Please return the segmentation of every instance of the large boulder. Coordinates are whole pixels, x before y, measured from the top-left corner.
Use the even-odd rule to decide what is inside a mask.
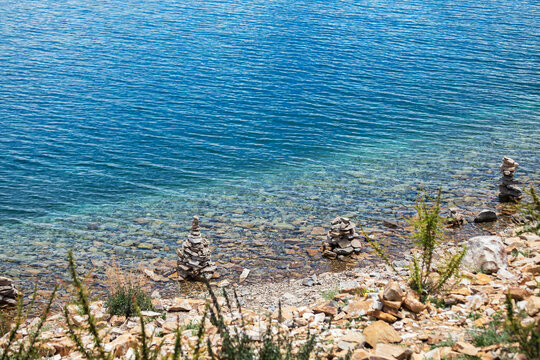
[[[495,273],[507,267],[507,259],[506,250],[501,238],[497,236],[478,236],[469,239],[467,245],[467,251],[463,261],[464,266],[476,272]]]

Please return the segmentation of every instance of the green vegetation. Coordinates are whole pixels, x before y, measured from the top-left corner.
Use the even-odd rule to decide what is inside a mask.
[[[506,299],[507,317],[505,325],[505,330],[509,335],[510,341],[519,343],[519,351],[527,356],[527,358],[534,359],[540,358],[540,324],[533,321],[527,325],[522,324],[520,316],[514,312],[513,302],[512,301],[511,296],[507,295]]]
[[[531,184],[529,191],[525,191],[531,198],[531,202],[527,202],[522,204],[518,206],[521,211],[521,215],[525,222],[523,230],[519,233],[534,232],[535,234],[540,235],[540,198],[537,193],[534,187]]]
[[[267,330],[261,337],[261,342],[252,341],[248,336],[238,296],[234,292],[235,309],[231,304],[228,294],[224,292],[227,307],[231,314],[237,309],[241,319],[230,327],[225,324],[224,311],[220,306],[212,288],[207,284],[211,301],[206,304],[205,312],[199,324],[192,322],[184,326],[178,325],[175,331],[175,342],[173,352],[162,356],[163,340],[155,345],[154,340],[159,334],[148,334],[145,330],[145,323],[137,297],[132,293],[130,305],[137,316],[141,327],[138,345],[134,347],[135,359],[140,360],[175,360],[182,359],[197,360],[205,358],[225,360],[298,360],[321,359],[317,345],[317,334],[308,333],[305,339],[292,338],[281,333],[280,325],[282,321],[280,302],[279,307],[278,324],[273,323],[269,316]],[[75,322],[66,305],[63,310],[63,314],[69,336],[85,360],[113,360],[114,354],[106,351],[97,320],[91,312],[88,291],[77,274],[72,252],[68,251],[69,271],[72,279],[71,284],[78,310],[86,320],[83,324]],[[39,321],[32,329],[24,342],[17,342],[17,334],[35,301],[37,291],[36,290],[29,308],[25,313],[21,296],[18,303],[15,323],[11,327],[3,321],[2,326],[9,329],[5,349],[0,350],[0,360],[23,360],[35,359],[44,355],[38,346],[41,342],[39,338],[41,334],[57,290],[55,288]],[[207,319],[216,328],[221,344],[219,352],[215,354],[209,338],[205,341]],[[188,352],[183,346],[181,333],[187,329],[195,330],[197,338],[195,346]],[[91,339],[90,346],[84,345],[83,338]],[[302,345],[293,347],[293,342],[303,341]],[[127,301],[127,295],[123,293],[123,301]],[[345,359],[350,359],[350,352]],[[277,327],[277,334],[273,331]]]
[[[199,330],[201,324],[192,320],[190,320],[190,322],[188,324],[184,325],[183,324],[180,328],[181,331],[190,330]]]
[[[41,355],[38,350],[40,342],[39,338],[57,292],[58,286],[56,285],[39,319],[38,323],[29,330],[29,335],[26,340],[15,345],[18,337],[17,333],[33,308],[37,298],[37,288],[35,288],[30,303],[24,312],[23,297],[20,295],[16,308],[16,312],[13,326],[10,326],[7,319],[3,317],[0,318],[0,328],[6,330],[7,338],[7,342],[3,351],[0,351],[0,360],[26,360],[39,358]]]
[[[136,306],[137,305],[141,311],[154,310],[151,301],[151,297],[144,292],[139,285],[137,285],[130,282],[121,285],[110,293],[106,302],[107,311],[112,315],[122,315],[128,317],[137,315]]]
[[[515,313],[513,302],[510,296],[507,294],[506,303],[506,318],[500,313],[495,314],[492,321],[484,328],[475,330],[471,333],[474,346],[483,347],[498,344],[506,344],[508,351],[521,353],[527,356],[527,358],[534,359],[540,358],[540,324],[534,321],[526,325],[522,324],[523,315]],[[520,345],[516,348],[511,347],[515,343]]]
[[[418,254],[413,251],[413,257],[409,267],[409,283],[412,289],[416,291],[420,296],[421,301],[425,302],[429,296],[441,292],[451,279],[459,277],[459,268],[466,251],[465,247],[457,253],[453,254],[446,252],[446,255],[441,261],[435,262],[435,254],[441,251],[441,242],[444,237],[444,228],[443,219],[440,215],[441,199],[441,190],[439,189],[438,194],[432,205],[428,204],[429,200],[427,195],[419,196],[416,202],[415,208],[417,215],[406,220],[412,226],[414,230],[411,236]],[[379,256],[399,275],[399,273],[392,263],[386,251],[380,243],[372,239],[364,232],[365,238]]]
[[[490,345],[507,343],[509,339],[508,335],[504,329],[502,329],[503,321],[503,315],[499,312],[493,315],[493,320],[487,324],[484,328],[474,330],[469,333],[472,337],[472,341],[474,345],[479,347],[490,346]]]
[[[440,347],[451,347],[455,344],[456,340],[452,338],[449,338],[449,339],[442,341],[437,344],[432,345],[431,348],[432,349]]]
[[[340,291],[336,288],[332,289],[327,291],[321,292],[321,296],[326,300],[332,301],[330,300],[332,300],[336,297],[339,292]]]

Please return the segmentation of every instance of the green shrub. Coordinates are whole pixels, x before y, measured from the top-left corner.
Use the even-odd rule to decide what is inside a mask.
[[[506,300],[507,317],[505,325],[505,329],[509,336],[512,342],[515,342],[519,343],[519,352],[526,355],[530,359],[540,359],[540,323],[534,321],[527,325],[522,325],[520,315],[515,314],[512,300],[510,295],[507,295]]]
[[[334,299],[337,295],[339,291],[337,288],[332,289],[327,291],[321,292],[321,296],[326,300],[334,300]]]
[[[437,196],[431,205],[428,204],[428,198],[425,194],[418,197],[415,206],[416,216],[408,218],[407,221],[414,229],[413,234],[409,237],[413,240],[415,248],[421,254],[417,255],[413,251],[412,260],[409,266],[409,285],[420,295],[420,299],[425,302],[429,296],[441,292],[450,279],[458,277],[461,263],[466,251],[465,246],[456,254],[447,253],[445,257],[440,261],[435,261],[435,255],[437,251],[443,251],[440,247],[441,242],[444,238],[444,228],[443,219],[440,215],[441,199],[441,190],[439,189]],[[386,251],[380,243],[371,238],[364,232],[365,238],[379,256],[400,276],[399,272],[393,265]],[[436,278],[432,275],[436,273]]]
[[[533,186],[531,184],[529,191],[525,191],[531,198],[531,202],[523,203],[517,207],[521,210],[521,216],[525,222],[523,230],[519,233],[533,232],[540,236],[540,198],[537,193]]]
[[[128,317],[137,315],[136,306],[137,305],[141,311],[154,310],[151,301],[151,297],[145,293],[145,292],[141,287],[130,282],[121,285],[108,295],[108,298],[105,305],[110,315],[120,315]]]
[[[476,346],[481,347],[490,346],[496,344],[505,344],[509,342],[509,336],[502,326],[504,325],[502,312],[498,312],[493,315],[493,319],[484,327],[475,329],[469,332],[469,334],[472,338],[472,343]]]

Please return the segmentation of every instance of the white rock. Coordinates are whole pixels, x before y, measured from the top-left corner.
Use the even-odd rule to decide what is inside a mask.
[[[481,306],[485,304],[486,300],[483,296],[479,295],[470,295],[466,296],[467,305],[471,308],[473,309],[477,309],[481,307]]]
[[[525,311],[527,303],[527,300],[524,300],[520,301],[516,303],[516,307],[520,310]]]
[[[500,237],[496,236],[478,236],[469,239],[467,245],[467,252],[463,260],[463,265],[468,268],[476,272],[496,273],[500,269],[505,269],[507,266],[507,257],[505,247]]]
[[[323,313],[319,313],[314,315],[312,323],[320,323],[324,322],[325,316],[325,314]]]
[[[241,283],[247,278],[250,272],[250,270],[246,268],[242,271],[242,272],[240,276],[239,281]]]
[[[439,348],[436,348],[424,354],[425,358],[426,359],[441,360],[440,352]]]
[[[516,276],[504,268],[502,268],[497,271],[497,277],[502,280],[515,280],[517,279]]]

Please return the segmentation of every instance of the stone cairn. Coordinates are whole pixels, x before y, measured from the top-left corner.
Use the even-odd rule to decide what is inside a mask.
[[[209,242],[201,236],[198,217],[194,216],[190,232],[182,245],[182,247],[176,250],[178,256],[177,267],[178,275],[185,279],[189,278],[194,279],[211,279],[216,268],[210,257]]]
[[[464,221],[464,216],[461,211],[458,207],[450,207],[448,210],[448,217],[445,222],[447,226],[451,228],[455,227],[459,227],[463,225]]]
[[[502,181],[499,185],[499,202],[515,202],[519,201],[522,197],[522,190],[516,185],[518,181],[514,179],[514,174],[519,164],[512,159],[505,156],[503,158],[502,163],[499,167],[502,174]]]
[[[327,238],[322,247],[323,256],[333,259],[344,256],[350,255],[354,252],[359,253],[361,249],[360,235],[357,234],[355,230],[356,224],[347,218],[343,217],[337,217],[331,221],[331,230],[327,233]]]
[[[19,295],[18,291],[15,288],[11,279],[4,277],[0,277],[0,307],[9,306],[15,306],[17,303],[17,298]]]

